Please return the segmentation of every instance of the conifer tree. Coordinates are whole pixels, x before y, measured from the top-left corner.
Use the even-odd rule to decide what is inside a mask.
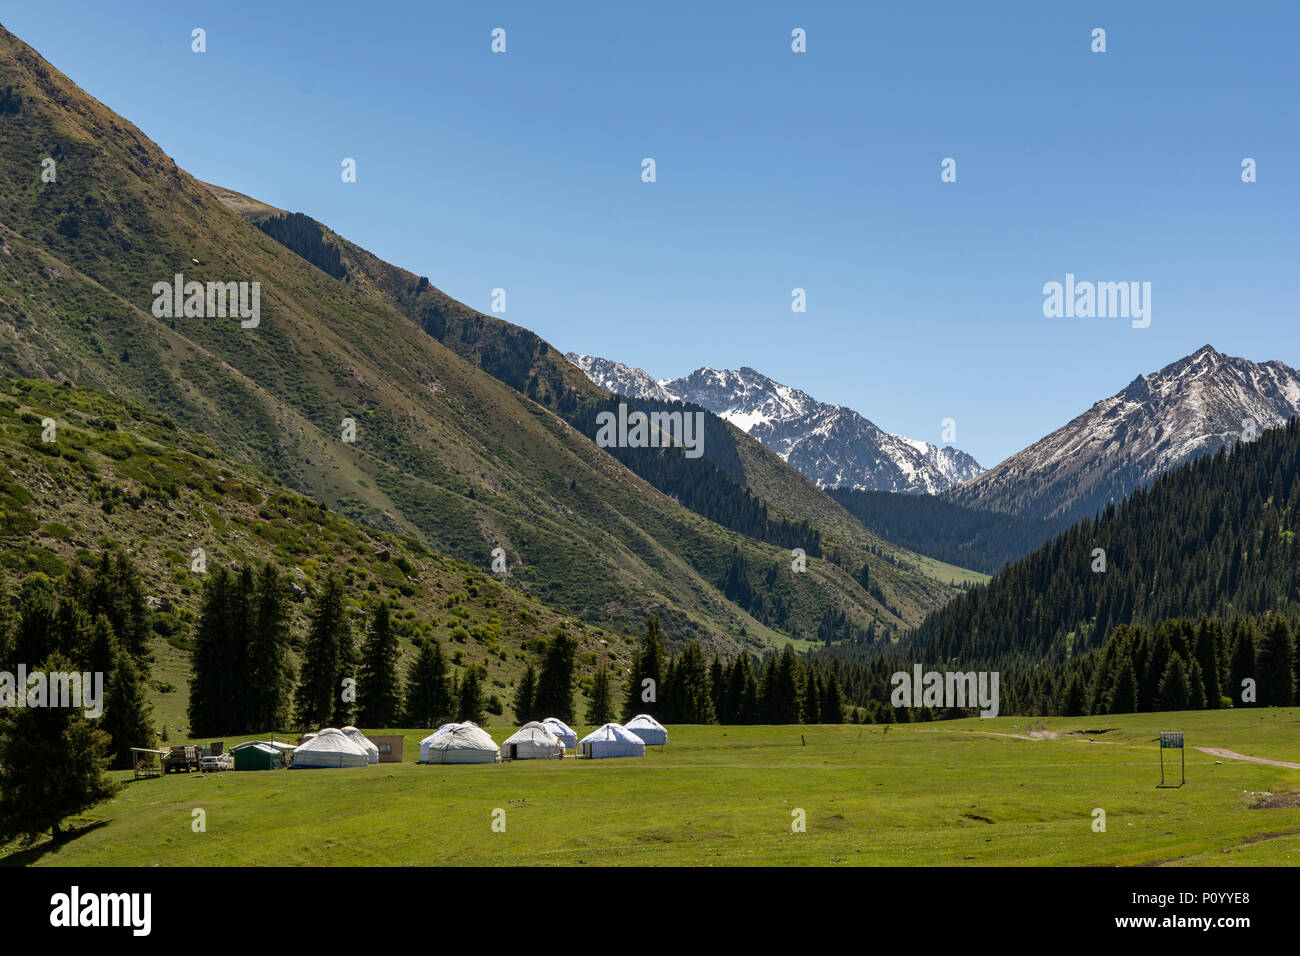
[[[416,658],[407,676],[406,719],[412,726],[435,727],[454,719],[458,704],[453,706],[446,668],[439,643],[432,639],[426,639],[420,645]]]
[[[1107,705],[1107,714],[1124,714],[1137,712],[1137,699],[1138,691],[1136,678],[1131,658],[1125,654],[1119,661],[1109,693]]]
[[[601,666],[596,672],[593,679],[592,692],[587,708],[586,719],[588,724],[594,726],[600,726],[613,719],[613,707],[611,679],[607,669]]]
[[[516,688],[513,703],[513,707],[517,720],[521,725],[538,719],[536,708],[537,684],[537,676],[535,667],[529,662]]]
[[[252,628],[249,644],[249,661],[250,700],[248,731],[271,731],[289,726],[294,673],[291,651],[291,613],[283,579],[274,564],[266,562],[257,576]]]
[[[534,711],[546,717],[555,717],[567,723],[574,723],[573,690],[573,679],[576,644],[563,630],[556,629],[537,680],[537,688]]]
[[[827,674],[821,699],[820,722],[824,724],[844,724],[844,710],[841,689],[836,673],[832,671]]]
[[[1190,683],[1187,668],[1178,652],[1173,652],[1170,656],[1158,688],[1155,709],[1163,711],[1179,711],[1188,709],[1190,697]]]
[[[397,667],[398,642],[392,626],[389,604],[381,600],[375,609],[368,627],[357,694],[358,720],[361,726],[372,728],[388,728],[397,726],[402,698]]]
[[[1243,700],[1245,681],[1256,679],[1256,655],[1254,625],[1249,619],[1239,617],[1234,619],[1231,628],[1233,647],[1229,668],[1228,696],[1232,699],[1233,707],[1252,706],[1258,702],[1258,687],[1256,687],[1256,699],[1252,702]]]
[[[188,713],[191,734],[200,737],[238,732],[241,728],[236,726],[236,699],[244,690],[238,686],[238,677],[234,659],[248,650],[240,645],[240,635],[231,616],[231,602],[234,583],[228,569],[216,568],[208,574],[195,629]]]
[[[105,776],[110,746],[110,737],[78,708],[48,707],[0,708],[0,844],[17,838],[29,842],[49,830],[56,842],[64,839],[63,821],[114,795],[121,786]],[[73,660],[56,651],[42,661],[38,667],[45,672],[75,670]]]
[[[645,713],[658,718],[663,712],[659,702],[664,673],[665,653],[660,620],[652,615],[647,621],[646,632],[640,643],[629,678],[623,709],[622,720],[626,722],[639,713]]]
[[[348,703],[343,700],[343,679],[348,676],[345,644],[351,644],[350,629],[347,622],[343,589],[338,577],[331,571],[327,576],[313,605],[303,658],[301,674],[296,696],[296,717],[303,726],[322,727],[330,725],[341,726],[347,724]]]
[[[820,722],[821,711],[820,706],[820,697],[817,672],[808,669],[805,676],[804,687],[802,721],[808,724],[815,724]]]
[[[466,670],[465,676],[460,686],[460,720],[473,722],[481,727],[486,723],[484,704],[480,680],[477,667],[472,666]]]
[[[96,621],[96,628],[107,635],[112,647],[111,668],[107,671],[104,690],[103,713],[99,721],[100,727],[109,737],[109,766],[113,769],[130,769],[133,765],[132,747],[153,748],[156,742],[152,718],[152,706],[147,697],[147,688],[133,656],[112,631],[107,619],[101,615]]]
[[[1273,612],[1266,617],[1256,649],[1256,664],[1258,703],[1262,706],[1290,706],[1295,703],[1295,646],[1291,630],[1285,618]]]

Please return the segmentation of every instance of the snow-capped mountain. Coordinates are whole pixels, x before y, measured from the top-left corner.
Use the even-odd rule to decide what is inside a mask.
[[[852,409],[820,402],[802,391],[776,382],[747,366],[736,370],[700,369],[680,379],[655,381],[646,371],[600,358],[569,353],[566,357],[603,388],[630,397],[691,402],[718,414],[772,449],[819,486],[936,494],[980,474],[983,469],[971,456],[953,447],[943,447],[886,432]]]
[[[1089,515],[1147,483],[1167,469],[1282,424],[1300,412],[1300,373],[1278,361],[1260,363],[1221,354],[1208,345],[1152,374],[1138,377],[1120,393],[1099,403],[1058,430],[949,493],[954,501],[977,508],[1008,512],[1031,517],[1073,519]]]

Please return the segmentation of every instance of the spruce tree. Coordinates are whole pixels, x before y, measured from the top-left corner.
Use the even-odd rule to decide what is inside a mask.
[[[712,682],[701,647],[697,641],[691,641],[685,647],[676,667],[674,677],[669,687],[675,687],[674,695],[676,711],[674,722],[692,724],[707,724],[716,721],[716,714],[713,707]]]
[[[1254,625],[1250,619],[1239,617],[1234,619],[1231,629],[1233,646],[1229,667],[1229,679],[1227,693],[1232,700],[1234,707],[1251,706],[1258,702],[1258,687],[1256,687],[1256,698],[1253,703],[1243,699],[1246,680],[1256,680],[1256,655]]]
[[[541,717],[556,717],[567,724],[574,722],[573,689],[574,664],[576,652],[576,642],[562,630],[556,628],[537,681],[537,689],[535,701],[535,713]]]
[[[1295,646],[1290,627],[1283,616],[1273,613],[1265,619],[1256,650],[1256,664],[1258,703],[1262,706],[1290,706],[1295,703]]]
[[[1220,699],[1221,695],[1217,652],[1215,636],[1217,623],[1203,615],[1196,629],[1195,646],[1195,658],[1200,667],[1202,690],[1201,695],[1205,700],[1205,708],[1216,709],[1221,706]]]
[[[659,718],[663,712],[659,702],[662,687],[666,655],[659,618],[652,616],[647,622],[645,634],[640,643],[629,678],[623,709],[622,720],[626,722],[639,713],[645,713]]]
[[[481,684],[477,668],[472,666],[467,669],[463,680],[460,685],[459,712],[459,720],[463,722],[468,721],[483,726],[486,722]]]
[[[803,701],[802,722],[809,724],[815,724],[820,722],[821,711],[820,706],[820,697],[817,671],[807,670],[805,676]]]
[[[194,645],[191,657],[191,675],[188,711],[190,735],[197,737],[214,736],[238,731],[234,717],[234,699],[246,690],[238,686],[234,657],[247,651],[239,646],[238,635],[230,616],[233,581],[227,569],[217,568],[209,573],[204,587],[202,601],[194,633]]]
[[[1119,660],[1110,689],[1107,704],[1107,714],[1125,714],[1137,712],[1137,700],[1138,690],[1132,659],[1126,655]]]
[[[327,576],[313,605],[304,652],[300,679],[296,695],[296,716],[302,726],[323,727],[334,723],[336,727],[346,724],[347,705],[343,700],[343,678],[347,676],[344,645],[345,638],[350,643],[351,637],[347,621],[342,585],[332,570]]]
[[[282,576],[272,563],[266,562],[257,576],[252,629],[249,643],[250,687],[249,729],[255,731],[271,731],[289,726],[294,673],[291,651],[291,609]]]
[[[152,718],[152,706],[147,697],[147,689],[134,657],[112,632],[107,619],[101,615],[95,626],[108,634],[113,646],[112,666],[106,677],[102,715],[99,728],[109,736],[109,766],[113,769],[130,769],[133,765],[132,747],[153,748],[156,742]]]
[[[1154,709],[1162,711],[1187,711],[1191,695],[1188,671],[1181,657],[1177,652],[1172,652],[1169,658],[1164,675],[1160,681]]]
[[[398,724],[402,698],[397,667],[398,643],[392,625],[390,610],[386,601],[381,601],[375,609],[368,627],[357,694],[358,723],[362,726],[373,728],[391,728]]]
[[[537,675],[534,665],[529,663],[516,688],[513,703],[513,707],[517,720],[521,725],[538,719],[535,705],[537,692]]]
[[[426,639],[420,645],[414,662],[407,676],[406,719],[411,726],[436,727],[454,719],[457,707],[453,705],[445,664],[439,643],[432,639]]]
[[[827,674],[821,699],[820,722],[824,724],[844,724],[844,710],[841,690],[838,679],[833,670]]]
[[[48,707],[0,708],[0,844],[19,838],[27,843],[49,830],[56,842],[63,838],[63,821],[113,796],[121,786],[105,776],[111,739],[78,708]],[[43,672],[75,670],[72,659],[56,651],[39,663]]]
[[[592,692],[587,708],[586,719],[588,725],[600,726],[613,719],[612,681],[606,668],[602,667],[596,671],[593,679]]]

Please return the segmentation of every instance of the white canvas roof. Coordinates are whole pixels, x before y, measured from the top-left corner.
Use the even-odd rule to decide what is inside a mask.
[[[368,739],[356,728],[352,726],[347,726],[342,728],[342,732],[367,753],[368,763],[375,764],[379,763],[379,753],[378,746]]]
[[[487,733],[472,722],[444,725],[420,742],[420,761],[426,763],[480,763],[497,762],[501,760],[500,749]]]
[[[552,758],[563,756],[564,746],[544,723],[534,721],[526,724],[504,742],[502,747],[505,754],[513,759]]]
[[[562,721],[557,718],[552,717],[544,719],[541,723],[568,748],[576,748],[578,743],[576,732]]]
[[[580,745],[585,756],[592,758],[644,756],[645,742],[626,728],[616,723],[607,723],[582,739]]]
[[[336,728],[325,728],[305,743],[297,747],[294,753],[293,767],[300,768],[342,767],[365,766],[368,762],[367,753],[344,733]]]
[[[661,724],[650,715],[640,714],[629,720],[625,727],[630,731],[643,740],[646,745],[659,746],[667,743],[667,731]]]

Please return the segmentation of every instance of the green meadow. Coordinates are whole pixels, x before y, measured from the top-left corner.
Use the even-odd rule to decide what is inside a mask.
[[[1075,718],[996,718],[881,726],[673,726],[667,748],[649,748],[645,759],[526,761],[495,765],[423,766],[416,764],[422,731],[406,731],[405,762],[350,769],[175,775],[127,783],[119,795],[75,820],[76,833],[61,845],[2,850],[6,865],[132,866],[351,865],[1300,865],[1300,770],[1207,755],[1198,746],[1300,764],[1300,709],[1251,710]],[[1187,785],[1177,789],[1158,789],[1161,730],[1185,730]],[[1095,809],[1105,810],[1105,832],[1094,832]],[[195,809],[204,811],[206,831],[195,832]],[[499,743],[511,728],[488,728]],[[806,822],[805,832],[793,832],[800,810]]]

